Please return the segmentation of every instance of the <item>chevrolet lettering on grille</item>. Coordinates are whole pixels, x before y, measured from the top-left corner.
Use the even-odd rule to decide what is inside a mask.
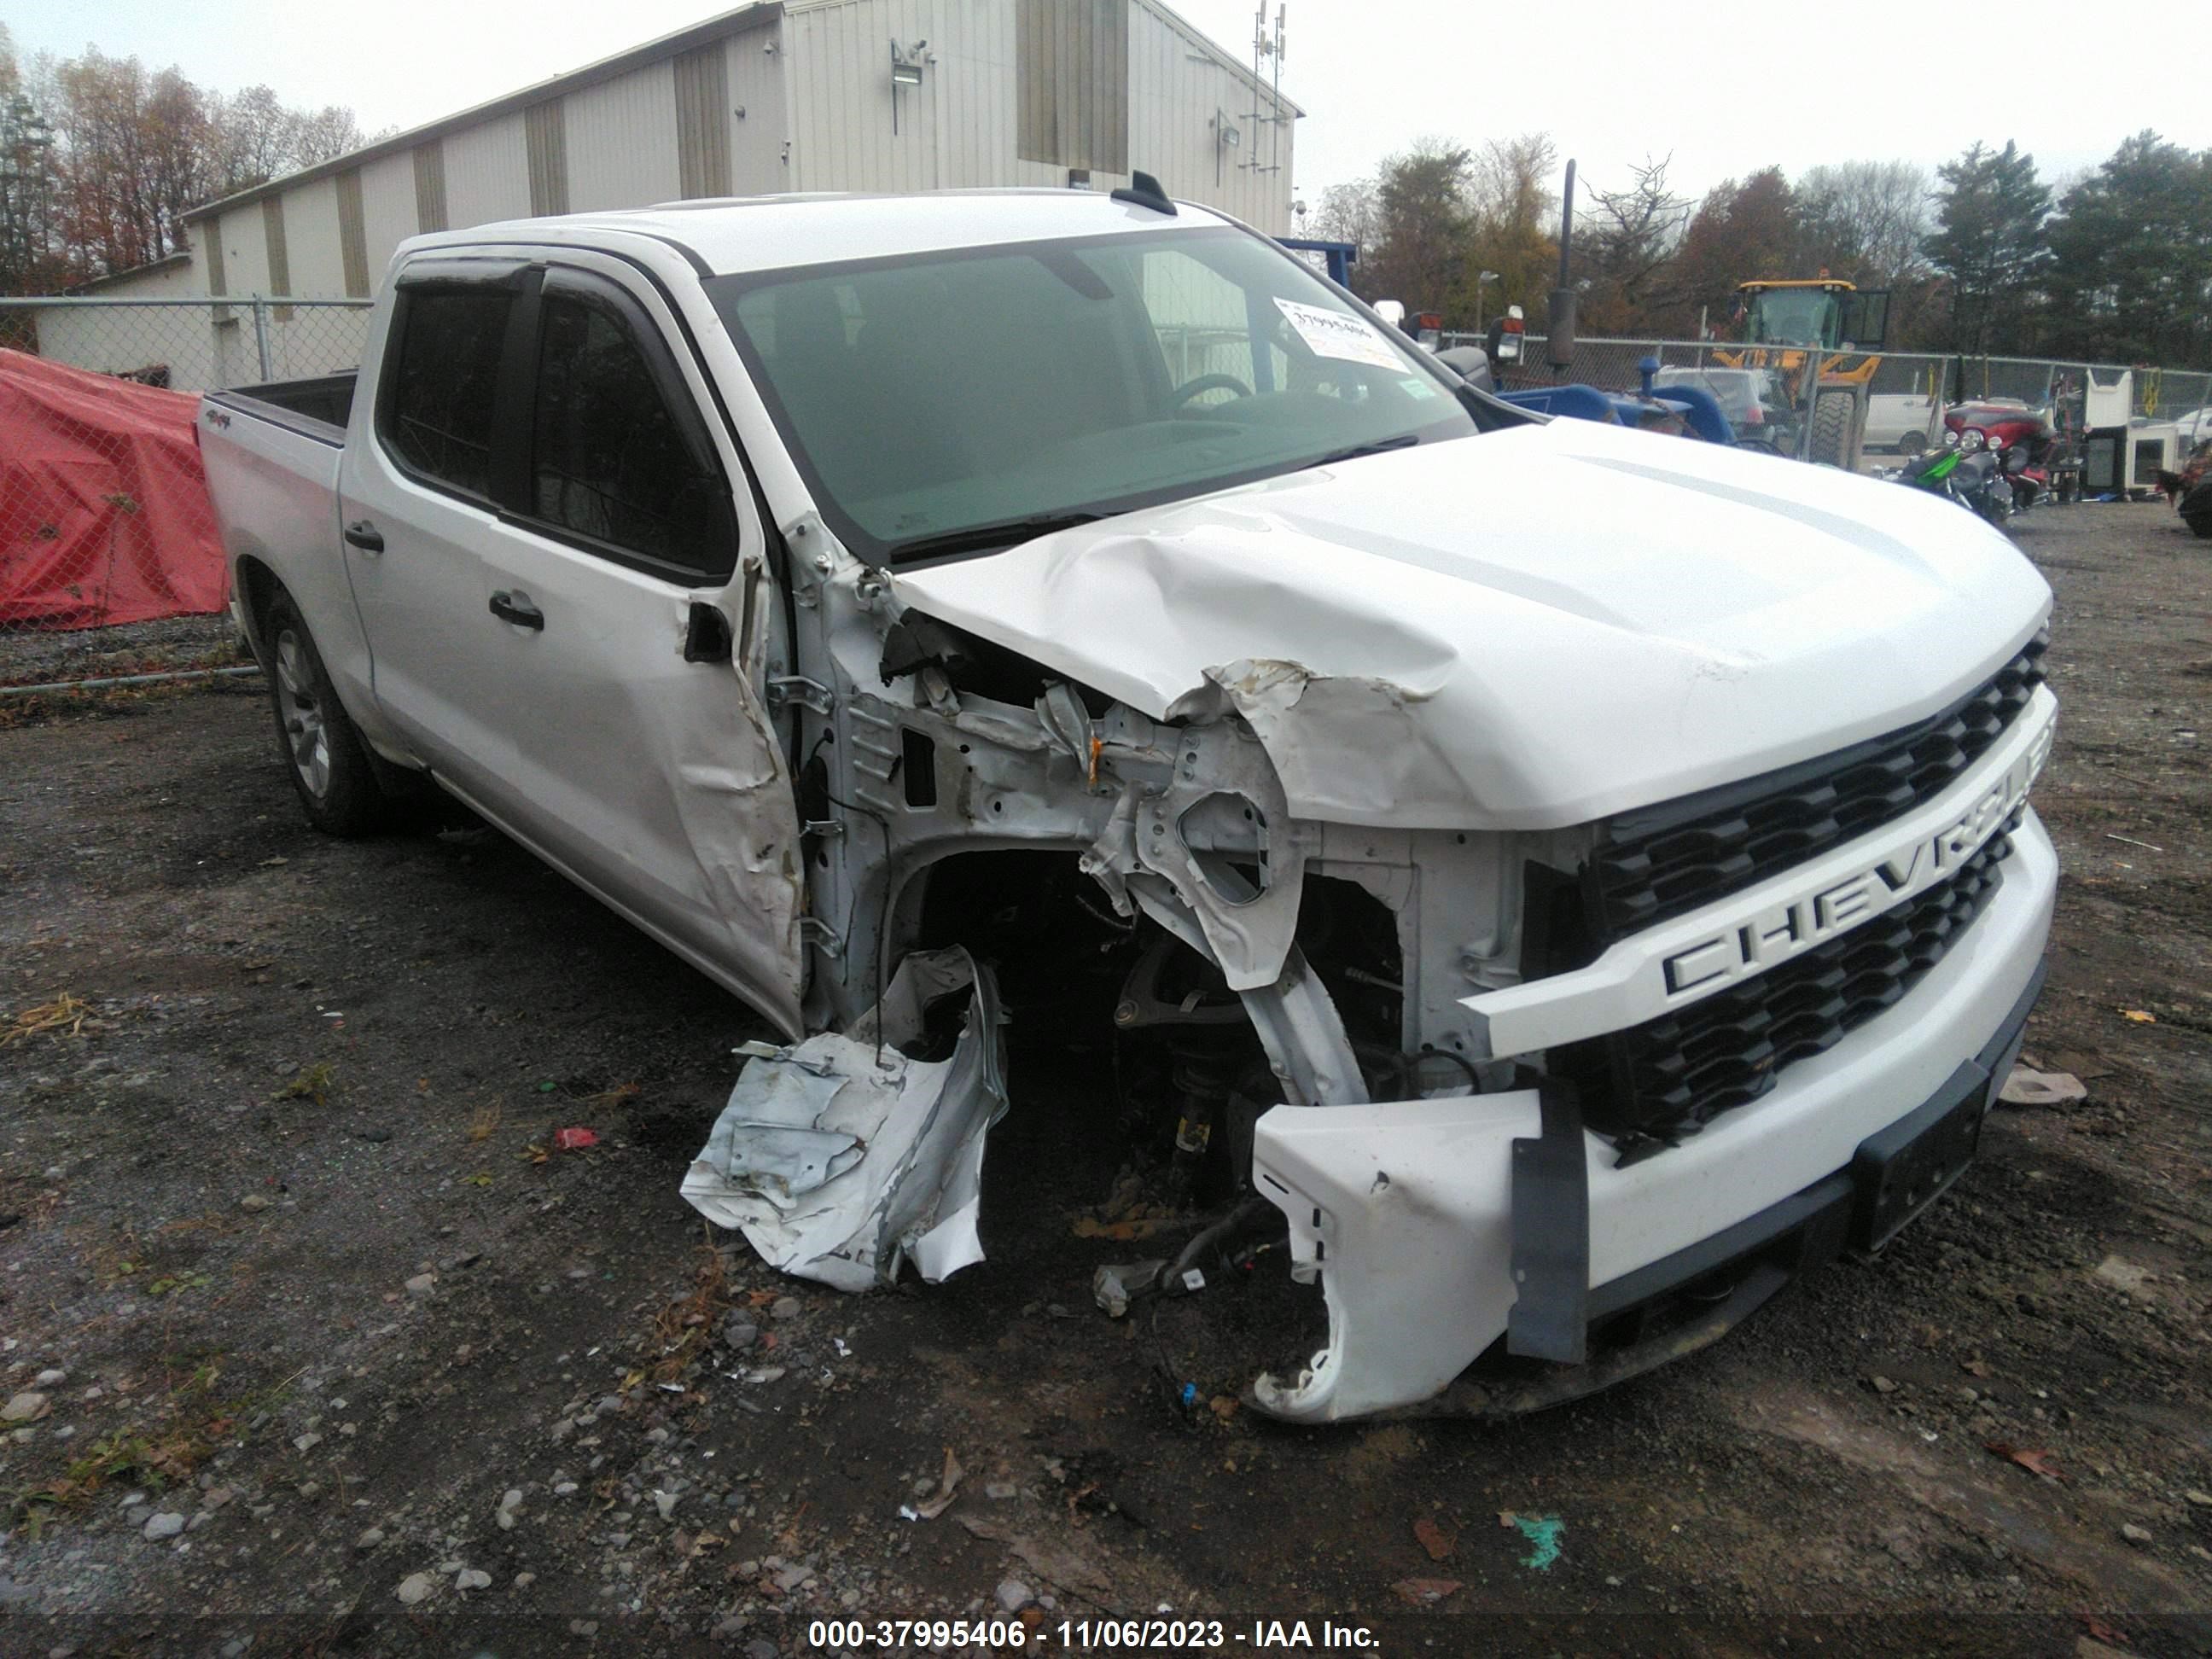
[[[2008,823],[2024,805],[2050,753],[2056,725],[2046,721],[2033,743],[1949,824],[1931,836],[1918,835],[1839,880],[1826,880],[1817,888],[1762,911],[1664,957],[1659,965],[1666,995],[1674,1000],[1705,994],[1728,982],[1766,969],[1838,934],[1944,880]]]

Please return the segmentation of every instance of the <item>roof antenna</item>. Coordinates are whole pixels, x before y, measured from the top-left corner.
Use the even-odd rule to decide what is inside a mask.
[[[1153,175],[1139,171],[1132,173],[1132,185],[1114,190],[1109,199],[1126,202],[1172,216],[1177,216],[1177,209]]]

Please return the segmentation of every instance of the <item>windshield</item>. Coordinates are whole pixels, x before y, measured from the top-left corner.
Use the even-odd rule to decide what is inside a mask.
[[[1202,493],[1360,451],[1468,435],[1477,429],[1441,370],[1366,319],[1292,258],[1254,236],[1225,228],[1028,244],[708,279],[706,286],[828,520],[856,554],[877,562],[968,550],[1023,541],[1060,520],[1093,517]]]
[[[1835,343],[1838,325],[1838,302],[1832,295],[1817,288],[1770,289],[1753,297],[1751,337],[1753,342],[1826,348]]]

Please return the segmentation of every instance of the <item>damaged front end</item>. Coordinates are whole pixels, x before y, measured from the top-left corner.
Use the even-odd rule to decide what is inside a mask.
[[[1526,1127],[1514,1066],[1486,1060],[1465,995],[1516,981],[1519,863],[1536,838],[1332,823],[1300,813],[1284,785],[1286,770],[1326,795],[1332,753],[1376,762],[1377,746],[1413,741],[1402,687],[1316,681],[1289,663],[1227,664],[1154,717],[902,602],[895,577],[854,564],[838,550],[797,593],[798,638],[823,640],[770,679],[795,764],[807,872],[808,1039],[788,1048],[757,1047],[683,1190],[713,1220],[739,1229],[773,1266],[850,1291],[890,1283],[907,1261],[933,1281],[981,1256],[975,1224],[985,1134],[1007,1101],[1000,976],[1017,1018],[1066,1031],[1071,1047],[1107,1047],[1152,1205],[1199,1218],[1202,1200],[1249,1222],[1270,1203],[1286,1216],[1296,1279],[1325,1286],[1332,1336],[1304,1378],[1255,1383],[1256,1404],[1283,1417],[1335,1416],[1400,1400],[1448,1361],[1410,1362],[1402,1355],[1402,1251],[1384,1237],[1366,1255],[1297,1183],[1299,1108],[1465,1116],[1488,1139]],[[1461,1237],[1452,1294],[1504,1295],[1504,1257],[1478,1229]],[[1339,1377],[1365,1348],[1391,1359],[1389,1380],[1346,1391]],[[1443,1168],[1385,1174],[1417,1212]],[[1449,1180],[1504,1179],[1504,1152],[1494,1161],[1452,1156]]]
[[[1731,852],[1652,896],[1654,860],[1723,842],[1772,803],[1715,790],[1681,798],[1707,819],[1629,813],[1552,830],[1471,806],[1510,765],[1492,737],[1440,709],[1442,668],[1411,635],[1397,678],[1326,675],[1285,659],[1226,661],[1181,686],[1059,671],[1023,647],[1097,665],[1109,653],[1052,647],[1079,619],[982,627],[975,564],[957,582],[860,566],[811,518],[786,531],[798,551],[790,650],[769,680],[797,781],[806,876],[807,1041],[752,1058],[684,1190],[782,1268],[850,1290],[891,1282],[906,1260],[933,1280],[975,1260],[983,1138],[1032,1062],[1108,1079],[1152,1210],[1205,1229],[1181,1256],[1107,1271],[1102,1304],[1194,1289],[1193,1249],[1277,1211],[1294,1282],[1322,1288],[1328,1334],[1306,1358],[1249,1384],[1256,1409],[1300,1422],[1413,1410],[1498,1415],[1570,1398],[1714,1340],[1803,1267],[1850,1244],[1871,1250],[1958,1174],[2031,1004],[2056,865],[2026,803],[2054,712],[2032,646],[1965,702],[1894,738],[1896,756],[1838,750],[1838,778],[1911,772],[1920,798],[1883,797],[1884,863],[1843,830],[1770,867]],[[1797,767],[1753,778],[1799,826],[1835,779]],[[1707,984],[1722,942],[1802,935],[1801,959],[1741,963]],[[1797,906],[1850,892],[1856,907],[1830,938]],[[1872,1034],[1858,1028],[1917,986],[1919,1016]],[[1286,592],[1259,636],[1314,624]],[[1000,1027],[1010,1018],[1029,1040],[1008,1063]]]

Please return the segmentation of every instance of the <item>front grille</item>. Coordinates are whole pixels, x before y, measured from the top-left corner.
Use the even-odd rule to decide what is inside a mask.
[[[1610,819],[1583,872],[1584,939],[1572,953],[1545,965],[1553,971],[1621,938],[1744,889],[1878,827],[1940,793],[1988,749],[2021,713],[2044,678],[2047,632],[2039,634],[1981,687],[1950,708],[1895,732],[1808,763]]]
[[[1895,1004],[1936,965],[1997,890],[2011,840],[2002,833],[1976,852],[1948,880],[1738,987],[1634,1028],[1551,1050],[1547,1069],[1576,1082],[1589,1127],[1631,1139],[1624,1151],[1673,1141],[1727,1109],[1753,1101],[1771,1089],[1783,1069],[1832,1048],[1848,1033]]]

